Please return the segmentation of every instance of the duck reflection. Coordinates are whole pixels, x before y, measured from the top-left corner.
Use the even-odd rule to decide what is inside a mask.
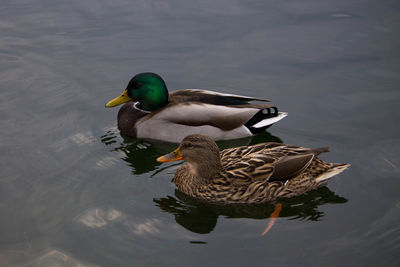
[[[110,152],[122,152],[122,156],[121,159],[128,163],[129,166],[132,167],[132,174],[137,174],[135,175],[146,173],[155,170],[161,163],[157,162],[156,160],[159,156],[167,153],[176,148],[177,144],[152,140],[140,140],[124,136],[113,130],[108,130],[101,138],[102,143],[111,148]],[[246,145],[252,145],[264,142],[277,142],[282,143],[282,140],[278,137],[272,135],[268,132],[263,132],[264,133],[251,137],[226,141],[221,141],[217,142],[221,149]]]
[[[169,196],[153,200],[162,211],[168,212],[174,215],[176,222],[188,230],[201,234],[206,234],[212,232],[217,223],[218,217],[222,215],[227,218],[241,218],[264,219],[269,218],[274,209],[274,204],[244,205],[232,205],[220,206],[199,202],[175,189],[175,197]],[[302,220],[319,221],[323,218],[324,214],[318,207],[328,204],[341,204],[349,201],[345,198],[337,195],[327,187],[322,187],[316,190],[310,191],[303,195],[278,201],[282,204],[282,210],[278,217],[286,217],[293,220]]]
[[[156,161],[156,158],[163,153],[165,153],[176,145],[171,143],[166,143],[154,141],[148,141],[140,140],[123,136],[113,131],[109,131],[105,134],[101,138],[102,143],[111,148],[110,152],[117,152],[121,153],[121,159],[125,161],[132,169],[132,174],[141,174],[146,173],[152,171],[161,164]]]

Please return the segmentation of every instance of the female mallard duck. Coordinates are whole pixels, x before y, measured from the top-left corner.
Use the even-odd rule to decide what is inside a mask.
[[[274,123],[285,117],[287,113],[279,112],[275,106],[268,104],[251,104],[250,101],[269,101],[262,99],[193,89],[177,90],[169,94],[165,83],[159,75],[152,73],[139,73],[131,79],[125,91],[118,97],[108,102],[105,107],[112,107],[127,102],[118,112],[118,127],[122,134],[136,138],[147,138],[179,143],[187,135],[197,133],[207,134],[216,140],[222,140],[246,137],[263,131]]]
[[[329,151],[327,147],[312,149],[276,143],[265,143],[249,146],[226,149],[220,152],[215,142],[208,136],[196,134],[185,137],[178,148],[174,151],[157,159],[160,163],[178,160],[184,160],[188,163],[180,167],[175,174],[174,181],[179,190],[188,195],[197,199],[218,204],[241,203],[260,203],[273,201],[279,198],[296,196],[326,184],[328,179],[348,168],[349,164],[326,163],[316,157],[320,153]]]

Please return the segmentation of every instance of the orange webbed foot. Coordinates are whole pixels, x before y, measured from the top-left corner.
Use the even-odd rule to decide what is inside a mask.
[[[272,228],[275,223],[276,219],[278,218],[280,213],[282,209],[282,204],[278,203],[277,205],[276,203],[274,210],[271,214],[270,216],[270,220],[267,226],[261,235],[262,236],[263,236]]]

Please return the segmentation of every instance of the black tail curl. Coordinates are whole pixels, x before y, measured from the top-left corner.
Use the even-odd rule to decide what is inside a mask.
[[[252,126],[254,125],[261,121],[265,119],[272,118],[278,116],[278,108],[276,107],[271,107],[269,108],[265,108],[258,111],[250,120],[245,123],[245,126],[249,129],[252,134],[257,134],[262,132],[273,124],[269,125],[260,128],[256,128]]]

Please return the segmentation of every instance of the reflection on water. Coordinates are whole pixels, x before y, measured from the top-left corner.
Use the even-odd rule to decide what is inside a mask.
[[[400,98],[399,1],[327,1],[187,1],[165,0],[66,1],[4,0],[0,12],[0,28],[2,35],[0,43],[1,158],[0,163],[0,266],[158,266],[249,265],[249,255],[252,265],[301,266],[349,265],[354,266],[400,266],[400,200],[398,190],[400,186],[400,128],[394,119],[399,117],[398,103]],[[162,167],[154,160],[160,155],[171,151],[176,145],[122,138],[115,126],[117,110],[106,110],[103,104],[121,90],[132,75],[144,71],[157,72],[165,78],[171,90],[193,87],[270,99],[290,116],[269,129],[286,143],[311,147],[330,146],[333,150],[325,159],[334,162],[351,162],[352,168],[331,181],[328,188],[350,200],[344,205],[328,205],[324,203],[342,203],[347,201],[324,188],[284,202],[280,217],[267,239],[258,237],[273,209],[272,205],[242,208],[214,207],[191,202],[174,194],[175,186],[170,182],[176,167],[169,163]],[[276,140],[268,133],[253,138],[219,143],[221,148]],[[188,242],[196,244],[208,242],[203,246],[191,246]],[[286,231],[276,231],[281,225]]]
[[[108,224],[108,223],[117,219],[121,216],[121,212],[115,209],[109,208],[107,209],[95,208],[93,209],[88,211],[84,214],[78,218],[78,221],[87,226],[91,228],[99,228],[103,227]]]
[[[176,222],[185,228],[195,233],[204,234],[212,232],[216,225],[219,216],[224,216],[228,218],[242,218],[263,219],[268,218],[274,209],[274,204],[246,205],[229,205],[223,206],[201,203],[177,190],[175,190],[175,197],[169,196],[153,200],[160,209],[174,215]],[[322,220],[324,214],[318,207],[328,204],[339,204],[346,203],[347,199],[336,194],[326,187],[322,187],[318,189],[308,192],[303,195],[279,201],[283,207],[279,217],[286,217],[292,220],[304,220],[317,221]]]
[[[122,152],[122,156],[121,159],[127,162],[130,167],[132,167],[132,174],[143,174],[155,170],[157,166],[162,165],[155,160],[159,156],[169,152],[177,147],[177,144],[164,142],[153,140],[145,140],[147,141],[127,137],[120,135],[116,129],[109,129],[101,138],[102,143],[111,148],[110,152]],[[279,137],[271,135],[268,131],[252,137],[226,141],[219,141],[218,144],[221,149],[246,145],[252,145],[263,142],[277,142],[282,143],[282,141]]]
[[[33,267],[50,266],[96,266],[98,265],[91,264],[85,263],[87,262],[82,262],[67,254],[58,250],[52,250],[48,252],[45,252],[44,254],[28,264],[27,266]]]
[[[141,140],[126,137],[122,136],[122,142],[119,133],[115,133],[115,131],[109,131],[101,137],[101,141],[107,146],[111,148],[110,151],[113,152],[122,152],[122,159],[127,162],[130,167],[132,167],[132,174],[141,174],[149,172],[154,170],[157,166],[161,164],[156,161],[157,155],[161,154],[164,146],[169,147],[168,144],[154,144]]]

